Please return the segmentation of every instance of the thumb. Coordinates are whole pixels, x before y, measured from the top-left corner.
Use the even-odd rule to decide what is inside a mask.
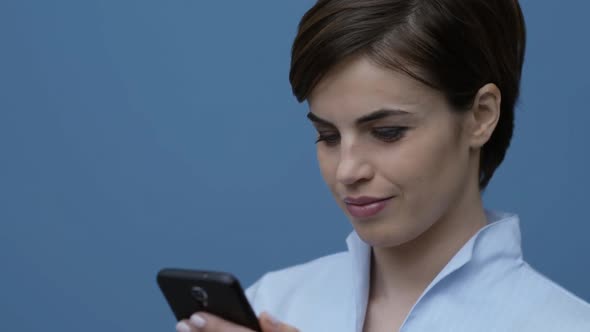
[[[260,324],[263,331],[261,332],[298,332],[300,331],[296,328],[279,321],[267,312],[263,312],[260,316]]]

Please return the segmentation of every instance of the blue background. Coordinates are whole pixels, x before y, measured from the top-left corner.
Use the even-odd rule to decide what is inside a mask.
[[[314,131],[305,118],[306,105],[295,102],[288,83],[289,52],[299,18],[314,1],[219,1],[175,0],[157,1],[1,0],[0,7],[0,331],[174,331],[174,320],[156,285],[154,276],[160,267],[169,266],[232,270],[247,286],[265,272],[345,249],[344,239],[351,227],[322,182],[315,160]],[[522,2],[528,26],[529,40],[515,137],[507,158],[484,197],[488,207],[518,212],[522,219],[525,255],[536,268],[581,297],[590,301],[589,224],[586,189],[590,182],[587,128],[590,118],[587,98],[590,54],[588,14],[590,3],[582,0],[566,2],[530,0]]]

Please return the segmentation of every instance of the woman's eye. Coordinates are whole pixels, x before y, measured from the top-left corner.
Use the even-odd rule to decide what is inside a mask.
[[[404,135],[408,128],[406,127],[382,127],[378,128],[374,128],[372,131],[372,135],[377,138],[383,141],[388,142],[392,142],[401,139]]]
[[[324,132],[320,132],[316,141],[316,143],[323,142],[328,145],[333,146],[331,145],[335,145],[339,142],[340,138],[340,137],[338,133]]]

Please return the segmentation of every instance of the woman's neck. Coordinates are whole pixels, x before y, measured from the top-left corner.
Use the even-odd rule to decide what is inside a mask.
[[[456,208],[450,211],[436,222],[432,227],[412,241],[396,247],[380,248],[374,247],[372,251],[371,274],[371,289],[370,296],[371,300],[389,302],[394,299],[405,299],[416,301],[425,289],[467,241],[481,229],[487,222],[478,188],[475,193],[465,193]]]

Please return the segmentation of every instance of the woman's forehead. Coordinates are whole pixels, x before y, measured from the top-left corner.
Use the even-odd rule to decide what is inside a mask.
[[[441,93],[428,87],[404,74],[378,66],[364,58],[357,58],[336,67],[320,80],[313,90],[308,100],[311,111],[316,115],[323,114],[329,116],[336,112],[341,116],[343,112],[366,113],[381,109],[396,109],[412,113],[418,112],[426,106],[438,103],[444,98]]]
[[[363,95],[384,98],[394,98],[403,103],[413,104],[419,102],[430,95],[436,95],[440,93],[403,73],[379,66],[366,59],[361,57],[338,66],[329,71],[316,85],[310,95],[309,100],[313,102],[319,99],[326,99],[330,98],[339,99],[346,96],[363,97]]]

